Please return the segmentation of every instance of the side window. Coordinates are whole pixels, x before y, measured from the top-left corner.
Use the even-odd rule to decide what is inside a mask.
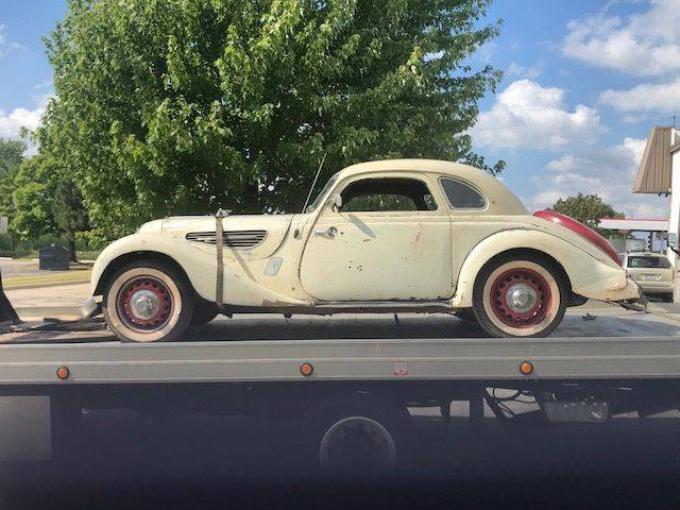
[[[437,205],[429,190],[424,182],[415,179],[399,178],[386,178],[384,179],[366,179],[353,182],[344,189],[342,193],[343,204],[342,211],[347,212],[421,211],[437,210]]]
[[[476,208],[480,209],[486,207],[486,200],[479,192],[469,185],[461,181],[447,178],[441,178],[440,181],[445,194],[452,208]]]

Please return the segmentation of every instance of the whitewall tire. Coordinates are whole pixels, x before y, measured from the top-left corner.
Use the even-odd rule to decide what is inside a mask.
[[[480,272],[475,283],[473,299],[475,313],[481,326],[491,335],[497,337],[537,337],[549,335],[560,323],[564,315],[568,299],[568,288],[560,269],[553,263],[537,255],[529,254],[519,254],[499,258],[489,263]]]
[[[134,342],[151,342],[176,340],[184,333],[191,322],[193,310],[193,293],[185,277],[168,265],[148,260],[140,260],[128,264],[117,271],[110,279],[106,287],[103,300],[103,309],[107,324],[120,340]]]

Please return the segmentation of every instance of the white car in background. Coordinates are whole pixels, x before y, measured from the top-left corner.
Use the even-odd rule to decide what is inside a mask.
[[[625,303],[641,298],[639,286],[629,279],[614,248],[596,232],[568,217],[544,210],[532,216],[502,182],[481,170],[457,163],[416,159],[379,161],[350,166],[332,176],[315,201],[300,214],[166,218],[145,224],[136,233],[112,243],[99,256],[92,273],[90,310],[100,300],[109,327],[121,340],[143,342],[178,339],[189,326],[208,322],[217,314],[260,313],[305,314],[431,312],[455,313],[477,321],[493,337],[526,337],[547,335],[559,325],[566,308],[592,299]]]
[[[630,275],[640,287],[645,294],[651,296],[659,296],[665,301],[672,301],[675,285],[675,271],[669,259],[664,254],[644,252],[645,253],[627,253],[624,257],[624,266]]]

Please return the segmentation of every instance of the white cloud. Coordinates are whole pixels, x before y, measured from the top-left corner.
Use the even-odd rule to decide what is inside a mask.
[[[0,138],[18,139],[20,135],[21,128],[25,128],[32,131],[41,125],[42,118],[51,95],[44,95],[37,98],[34,109],[22,108],[16,108],[8,112],[0,109]],[[36,152],[36,147],[30,143],[26,154],[32,154]]]
[[[615,146],[599,147],[567,153],[547,164],[547,172],[534,178],[532,183],[540,190],[529,203],[533,208],[540,209],[552,206],[559,199],[574,195],[580,192],[586,194],[596,193],[606,202],[611,204],[615,209],[625,213],[627,217],[648,217],[666,218],[668,209],[668,199],[650,195],[632,194],[633,181],[646,143],[645,139],[625,138],[621,144]]]
[[[15,42],[8,42],[5,34],[6,30],[6,26],[4,24],[0,24],[0,57],[3,57],[14,51],[25,51],[28,49],[22,45]]]
[[[568,25],[568,33],[562,43],[562,54],[594,66],[612,69],[634,75],[658,75],[669,74],[680,70],[680,6],[680,0],[651,0],[646,11],[630,15],[624,18],[609,15],[606,8],[600,13],[572,21]]]
[[[559,88],[543,87],[534,81],[523,79],[512,83],[498,96],[495,103],[489,111],[481,113],[477,123],[471,131],[472,137],[477,145],[510,148],[558,149],[572,143],[591,143],[603,129],[600,123],[599,113],[595,110],[579,103],[571,112],[564,103],[565,91]]]
[[[15,138],[19,136],[19,132],[22,127],[31,130],[36,129],[40,124],[41,117],[44,111],[44,107],[39,107],[33,110],[29,110],[25,108],[17,108],[7,113],[0,109],[0,137],[7,138]]]
[[[506,70],[506,75],[512,77],[516,77],[527,78],[531,80],[535,80],[537,78],[542,74],[543,70],[542,65],[538,64],[531,66],[524,66],[515,62],[511,62]]]
[[[628,112],[645,112],[654,111],[671,114],[680,111],[680,78],[673,82],[657,84],[640,84],[628,90],[607,90],[601,93],[599,98],[600,102],[621,111]],[[680,24],[677,31],[680,32]]]

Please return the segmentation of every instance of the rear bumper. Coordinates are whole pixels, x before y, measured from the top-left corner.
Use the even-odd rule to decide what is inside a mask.
[[[608,289],[606,301],[616,302],[616,303],[625,301],[632,302],[637,302],[642,299],[646,301],[642,290],[638,284],[630,278],[627,278],[625,286],[613,289]]]
[[[638,284],[645,294],[673,293],[675,285],[674,282],[642,282]]]

